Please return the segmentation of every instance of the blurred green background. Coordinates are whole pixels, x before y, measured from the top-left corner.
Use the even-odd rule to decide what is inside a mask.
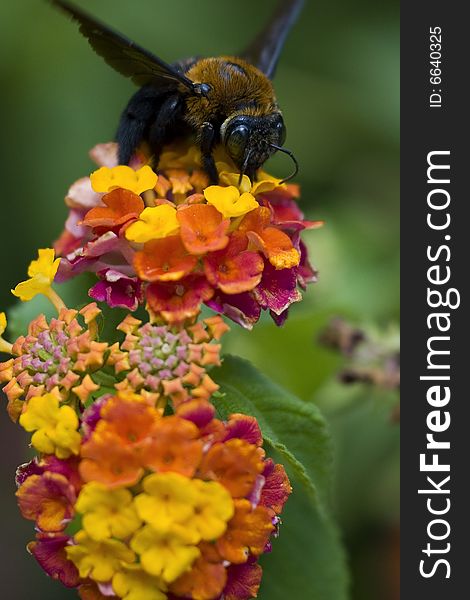
[[[314,399],[328,419],[334,436],[336,452],[334,506],[347,545],[352,573],[351,599],[357,600],[394,600],[398,598],[398,430],[389,417],[396,400],[392,393],[373,392],[360,386],[345,388],[335,381],[341,359],[318,345],[317,334],[333,315],[346,316],[360,324],[384,326],[399,319],[399,9],[397,0],[307,0],[305,10],[288,43],[276,76],[276,88],[288,128],[288,146],[295,151],[301,165],[302,206],[309,217],[327,221],[323,229],[306,233],[312,260],[321,273],[319,283],[310,288],[302,305],[293,306],[287,326],[278,331],[271,322],[263,322],[252,333],[233,331],[227,349],[250,359],[271,377],[307,401]],[[60,232],[67,213],[62,199],[70,183],[94,169],[86,153],[93,145],[113,138],[119,115],[134,88],[95,56],[74,26],[42,0],[0,3],[0,80],[2,212],[0,308],[5,310],[13,303],[9,289],[24,277],[27,265],[39,247],[49,246]],[[197,3],[184,0],[82,0],[78,3],[169,61],[186,56],[234,53],[245,45],[273,9],[274,0],[204,0]],[[16,600],[73,598],[75,594],[48,580],[23,547],[34,536],[32,523],[21,520],[15,505],[13,475],[17,464],[24,462],[27,439],[2,411],[2,444],[0,509],[3,597]],[[268,168],[282,177],[290,164],[276,157]]]

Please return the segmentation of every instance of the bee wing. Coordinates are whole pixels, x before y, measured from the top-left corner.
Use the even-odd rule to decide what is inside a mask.
[[[193,82],[176,69],[123,35],[115,31],[72,4],[64,0],[51,0],[52,4],[63,11],[79,24],[80,31],[88,40],[94,51],[105,60],[105,62],[122,75],[131,78],[134,83],[139,86],[149,84],[174,90],[180,83],[195,94]]]
[[[298,17],[304,4],[304,0],[280,0],[279,5],[277,9],[270,20],[261,32],[256,37],[250,45],[240,56],[261,70],[267,77],[272,78],[275,72],[278,60],[288,33]]]

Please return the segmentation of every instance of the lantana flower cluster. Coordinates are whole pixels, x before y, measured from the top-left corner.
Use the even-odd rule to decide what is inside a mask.
[[[70,211],[65,230],[54,248],[62,257],[56,280],[63,281],[85,271],[95,272],[99,280],[88,292],[93,299],[134,311],[143,302],[155,316],[168,323],[181,323],[196,316],[204,304],[249,329],[257,322],[263,310],[268,310],[277,324],[285,322],[290,304],[301,300],[301,290],[316,279],[316,273],[309,263],[305,244],[299,239],[302,231],[320,226],[321,222],[306,221],[296,202],[299,193],[297,185],[287,185],[261,171],[257,182],[238,174],[225,155],[218,160],[219,184],[211,186],[202,168],[198,151],[192,146],[169,148],[162,154],[157,172],[151,170],[144,152],[137,154],[129,166],[117,165],[115,144],[101,144],[92,149],[91,156],[101,167],[90,176],[79,180],[71,186],[66,198]]]
[[[254,418],[234,413],[226,422],[215,418],[214,406],[203,399],[184,402],[175,414],[167,415],[146,397],[127,392],[101,396],[80,415],[50,393],[30,399],[20,417],[20,424],[33,434],[31,442],[41,455],[20,468],[17,475],[19,508],[25,518],[35,521],[37,536],[27,547],[47,573],[68,587],[76,587],[82,599],[114,597],[135,600],[176,598],[241,600],[255,597],[261,581],[260,555],[271,550],[270,538],[277,533],[280,512],[290,492],[290,484],[283,468],[265,457],[260,430]]]

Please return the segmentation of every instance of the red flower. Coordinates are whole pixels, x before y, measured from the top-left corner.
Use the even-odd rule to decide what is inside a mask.
[[[236,413],[231,415],[227,424],[226,429],[227,433],[224,441],[234,438],[242,439],[257,446],[261,446],[263,441],[261,431],[257,421],[254,417]]]
[[[265,468],[263,472],[265,482],[261,492],[259,504],[271,508],[278,514],[280,514],[292,490],[288,477],[284,468],[281,464],[275,464],[271,459],[267,459],[265,463]]]
[[[212,285],[216,286],[225,293],[230,294],[236,294],[251,290],[261,281],[262,273],[264,266],[264,262],[261,256],[256,252],[248,251],[248,238],[244,235],[232,234],[229,245],[223,250],[209,254],[204,260],[204,267],[207,279]]]
[[[224,600],[248,600],[256,597],[260,586],[262,575],[262,569],[260,565],[256,563],[248,563],[240,565],[230,565],[227,570],[228,580],[223,592],[223,596]]]
[[[73,588],[78,586],[80,582],[79,574],[77,569],[73,563],[67,559],[65,549],[69,542],[71,537],[64,535],[57,535],[53,536],[41,534],[37,534],[37,540],[29,543],[27,547],[29,552],[34,556],[41,567],[51,578],[58,580],[65,586],[69,588]]]
[[[211,298],[214,292],[213,289],[204,276],[193,274],[177,282],[171,283],[162,282],[150,284],[146,290],[146,294],[148,305],[151,311],[157,315],[161,315],[168,323],[179,323],[196,316],[200,309],[200,305]]]

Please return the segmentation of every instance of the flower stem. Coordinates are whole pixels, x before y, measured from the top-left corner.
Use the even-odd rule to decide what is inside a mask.
[[[50,288],[47,294],[48,299],[50,300],[56,309],[58,313],[63,309],[67,307],[59,295],[51,288]]]
[[[1,337],[0,338],[0,352],[11,354],[12,354],[12,351],[13,345],[5,340]]]

